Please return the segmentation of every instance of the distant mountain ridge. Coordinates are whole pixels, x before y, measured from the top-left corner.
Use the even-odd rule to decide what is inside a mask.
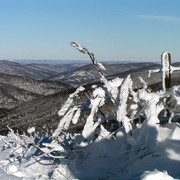
[[[77,87],[81,85],[86,85],[84,84],[92,83],[98,81],[100,77],[98,73],[94,68],[92,64],[87,64],[89,65],[82,66],[75,69],[71,71],[66,73],[60,74],[51,78],[50,79],[50,80],[59,81],[69,84],[75,87]],[[131,73],[132,72],[144,71],[148,69],[152,69],[160,67],[158,66],[160,65],[153,63],[124,63],[122,64],[104,64],[104,65],[106,69],[103,73],[106,77],[110,77],[116,74],[120,77],[124,77],[125,73],[127,75]]]
[[[36,80],[25,77],[11,75],[0,73],[0,108],[4,108],[11,109],[25,102],[36,99],[40,97],[49,95],[60,91],[64,91],[73,87],[64,83],[52,81],[44,80]]]
[[[37,94],[29,91],[23,90],[25,89],[18,88],[18,87],[3,83],[0,83],[0,108],[8,109],[12,109],[20,105],[29,101],[34,100],[38,98],[45,96],[43,95]]]
[[[52,81],[44,80],[37,80],[31,79],[27,77],[23,77],[19,76],[11,75],[0,73],[0,83],[8,84],[15,87],[23,89],[30,92],[43,95],[47,95],[55,93],[59,91],[65,90],[66,89],[71,88],[73,87],[64,83]]]
[[[11,61],[1,60],[0,61],[0,73],[19,76],[28,77],[30,78],[39,80],[46,79],[46,80],[51,77],[71,70],[76,68],[77,67],[84,65],[85,64],[55,64],[57,65],[49,64],[38,64],[34,63],[28,64],[23,64]]]

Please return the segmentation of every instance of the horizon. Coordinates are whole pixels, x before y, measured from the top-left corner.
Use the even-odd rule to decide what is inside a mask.
[[[29,64],[47,64],[51,65],[66,64],[92,64],[92,63],[91,59],[72,60],[62,60],[58,59],[60,60],[54,59],[10,59],[12,60],[4,59],[0,59],[0,61],[5,61],[17,63],[24,65]],[[148,63],[161,64],[161,61],[157,60],[151,61],[146,61],[130,60],[119,61],[117,60],[106,60],[102,61],[97,61],[103,64],[123,64],[140,63]],[[178,61],[173,61],[172,64],[175,63],[180,62]]]
[[[57,60],[62,59],[77,60],[84,60],[88,61],[88,57],[76,51],[70,46],[70,42],[74,41],[87,48],[90,52],[94,53],[98,61],[136,61],[157,61],[161,59],[161,53],[167,51],[171,53],[173,63],[180,59],[180,53],[178,48],[180,45],[179,28],[180,30],[180,13],[179,11],[180,1],[176,0],[154,0],[147,2],[140,0],[139,2],[116,0],[111,1],[107,0],[93,0],[85,2],[82,0],[75,1],[69,0],[45,0],[32,0],[28,1],[18,0],[2,0],[0,3],[0,18],[2,26],[0,33],[1,42],[0,47],[0,59],[53,59]]]

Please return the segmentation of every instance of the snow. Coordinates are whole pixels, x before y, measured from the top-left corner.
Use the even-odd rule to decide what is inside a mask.
[[[29,156],[25,158],[10,157],[11,152],[14,148],[12,144],[13,140],[11,133],[8,137],[1,137],[0,148],[1,146],[0,163],[0,175],[1,179],[21,179],[23,178],[28,180],[33,179],[79,179],[97,179],[101,178],[114,179],[140,179],[144,180],[153,179],[180,179],[180,173],[179,169],[180,161],[180,138],[178,135],[180,128],[180,124],[167,124],[167,127],[159,127],[157,134],[157,141],[159,144],[158,148],[153,153],[145,155],[143,150],[136,152],[138,146],[130,146],[126,141],[126,140],[121,132],[116,140],[104,139],[99,139],[88,145],[84,146],[78,145],[71,156],[70,160],[66,159],[62,159],[62,162],[56,165],[53,159],[41,159],[40,162],[34,159],[34,150],[33,148],[28,152]],[[63,151],[63,149],[56,149],[60,145],[56,144],[51,144],[51,148],[55,148],[56,150]],[[6,140],[7,145],[12,146],[5,149],[5,145],[2,139]],[[52,177],[48,177],[50,173]],[[158,141],[159,138],[162,141]]]
[[[149,70],[149,74],[148,77],[150,77],[151,73],[156,73],[161,71],[162,77],[162,87],[165,92],[166,90],[166,81],[168,80],[165,80],[170,78],[170,74],[174,72],[175,71],[180,71],[180,67],[175,67],[171,66],[171,59],[170,55],[171,56],[169,52],[163,52],[161,56],[161,60],[162,68],[160,69]]]
[[[155,69],[153,70],[149,70],[148,78],[149,77],[151,76],[151,73],[155,73],[160,72],[160,69]]]
[[[161,69],[162,73],[162,86],[164,91],[166,91],[166,85],[165,87],[166,79],[167,78],[169,78],[170,74],[171,65],[170,62],[171,64],[170,60],[171,62],[170,58],[167,58],[171,55],[169,54],[171,53],[166,52],[162,53],[162,71]]]
[[[151,172],[149,171],[145,172],[141,177],[142,180],[151,180],[155,179],[162,180],[173,180],[173,178],[167,174],[169,173],[165,172],[167,171],[161,172],[157,170],[155,170]]]
[[[98,124],[99,123],[94,123],[94,116],[97,111],[98,111],[98,107],[103,105],[104,103],[105,98],[104,100],[105,93],[104,90],[102,88],[98,88],[93,91],[93,95],[94,99],[91,100],[91,106],[90,104],[91,112],[86,121],[86,123],[82,132],[83,137],[87,139],[90,139],[92,136],[95,129],[97,128]]]
[[[125,128],[126,133],[129,133],[132,129],[130,122],[127,116],[127,110],[126,112],[127,106],[127,102],[129,94],[130,87],[132,86],[132,81],[130,77],[130,74],[124,81],[124,82],[121,87],[119,98],[119,104],[117,112],[117,121],[122,122],[122,123]]]
[[[71,106],[73,102],[73,98],[78,95],[78,93],[85,90],[85,88],[84,87],[80,87],[78,88],[77,88],[75,92],[69,95],[69,97],[61,109],[60,111],[59,109],[58,115],[62,117],[62,118],[57,128],[54,132],[52,136],[55,137],[57,137],[61,132],[63,128],[68,129],[69,126],[71,122],[73,116],[76,111],[76,116],[75,118],[74,116],[73,123],[76,123],[77,121],[76,117],[77,118],[79,117],[78,111],[79,111],[78,107],[74,106],[68,113],[68,111]]]
[[[106,70],[106,69],[102,63],[97,62],[98,68],[104,71]]]
[[[175,67],[171,66],[171,73],[175,71],[180,71],[180,67]]]
[[[35,132],[35,127],[32,127],[30,128],[26,131],[30,134],[33,134],[31,133]]]

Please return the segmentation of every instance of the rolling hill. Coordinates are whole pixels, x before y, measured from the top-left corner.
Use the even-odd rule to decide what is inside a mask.
[[[46,132],[51,133],[51,130],[56,127],[60,119],[58,112],[71,93],[72,93],[76,90],[72,86],[77,86],[87,84],[85,87],[85,91],[81,92],[75,100],[76,105],[84,103],[88,103],[84,106],[86,107],[81,115],[81,119],[80,124],[72,125],[69,131],[73,132],[77,132],[81,130],[83,125],[84,121],[89,113],[89,101],[87,101],[91,96],[93,89],[93,85],[102,86],[102,84],[99,80],[99,76],[93,69],[92,65],[88,65],[79,67],[67,73],[62,73],[63,77],[60,82],[59,75],[51,79],[51,81],[47,80],[43,80],[43,81],[31,79],[26,77],[3,74],[0,74],[0,97],[1,103],[0,124],[0,134],[8,132],[7,126],[12,128],[21,132],[26,132],[27,128],[34,126],[41,134]],[[160,66],[158,64],[150,63],[132,63],[128,64],[109,64],[105,66],[107,70],[105,74],[108,79],[111,79],[117,77],[125,77],[130,73],[133,80],[133,85],[134,89],[142,88],[143,84],[138,77],[142,77],[146,81],[149,86],[149,88],[155,91],[161,89],[161,73],[155,73],[148,77],[148,70],[151,69],[157,68]],[[179,83],[180,72],[174,72],[172,76],[173,80],[172,84],[175,85]],[[102,108],[102,112],[104,111],[112,113],[112,104],[110,100]],[[35,67],[40,67],[40,65],[32,65]]]

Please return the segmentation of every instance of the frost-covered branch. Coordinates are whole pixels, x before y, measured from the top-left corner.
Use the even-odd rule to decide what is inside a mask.
[[[129,118],[127,116],[127,103],[130,90],[130,89],[132,86],[132,81],[130,75],[124,80],[124,81],[120,89],[119,98],[119,104],[117,112],[117,120],[120,124],[122,122],[123,125],[125,129],[125,132],[128,133],[132,130],[132,128]]]
[[[105,93],[103,89],[101,88],[97,88],[93,93],[94,99],[91,99],[91,103],[90,108],[91,106],[91,112],[86,121],[86,123],[82,132],[83,137],[87,139],[90,139],[93,135],[94,131],[99,124],[94,122],[94,117],[96,112],[97,113],[99,107],[103,105],[105,100]]]
[[[105,69],[105,68],[102,64],[97,61],[93,53],[90,53],[87,48],[83,47],[75,42],[71,42],[70,44],[76,49],[78,49],[81,53],[86,54],[89,56],[92,62],[94,67],[100,75],[101,77],[101,79],[105,85],[107,89],[112,101],[116,107],[116,109],[118,104],[114,96],[114,93],[117,92],[116,88],[113,87],[115,86],[111,86],[111,85],[108,80],[107,80],[103,74],[102,70],[103,72]]]
[[[81,53],[86,54],[89,56],[92,61],[94,67],[99,73],[99,74],[103,76],[102,70],[105,70],[105,68],[102,64],[97,61],[94,55],[94,54],[89,52],[88,49],[87,49],[84,47],[83,47],[80,45],[74,42],[69,43],[72,45],[70,46],[72,46],[80,51]]]
[[[78,95],[78,93],[85,90],[85,88],[84,87],[80,87],[78,88],[77,88],[75,92],[70,95],[69,96],[69,97],[60,110],[59,109],[58,115],[63,118],[61,119],[57,128],[54,132],[52,136],[53,138],[54,136],[54,138],[58,136],[63,129],[68,129],[69,126],[72,120],[73,120],[73,123],[76,123],[78,118],[79,118],[79,111],[80,111],[79,107],[75,106],[73,108],[69,109],[71,106],[73,102],[73,98]]]
[[[155,70],[151,70],[147,71],[150,73],[148,73],[148,77],[152,76],[151,75],[151,73],[156,73],[161,71],[161,69],[153,69]]]
[[[147,120],[148,124],[150,125],[154,125],[159,123],[158,115],[161,109],[161,106],[157,106],[157,102],[158,103],[161,96],[155,93],[147,92],[147,91],[143,89],[139,91],[139,95],[138,95],[140,100],[142,100],[146,102],[145,110],[144,110]]]
[[[171,66],[171,73],[173,73],[175,71],[180,71],[180,67],[175,67]]]
[[[78,95],[78,93],[83,91],[86,89],[84,87],[80,87],[78,88],[77,88],[75,92],[69,95],[69,97],[64,104],[60,110],[59,109],[58,115],[60,116],[64,116],[65,114],[68,110],[72,104],[73,102],[73,98]]]

